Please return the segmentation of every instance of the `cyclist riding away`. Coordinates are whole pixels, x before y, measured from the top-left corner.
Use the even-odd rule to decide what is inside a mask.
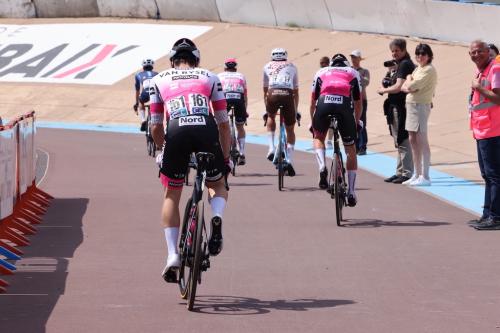
[[[234,113],[237,132],[237,138],[240,157],[239,155],[238,165],[243,165],[246,163],[245,154],[245,141],[246,133],[244,127],[248,116],[247,111],[247,88],[245,76],[237,71],[237,61],[233,58],[229,58],[225,60],[224,67],[224,72],[218,74],[226,98],[228,113],[233,106],[234,108]]]
[[[287,61],[288,55],[286,50],[282,48],[274,48],[271,53],[271,61],[264,66],[263,83],[264,100],[268,117],[267,124],[267,128],[269,144],[269,150],[266,158],[273,162],[275,149],[274,140],[276,126],[275,119],[278,108],[284,106],[281,110],[285,125],[287,140],[287,171],[289,176],[295,176],[295,171],[292,162],[295,140],[294,126],[296,121],[296,112],[299,100],[298,81],[298,72],[295,65]]]
[[[142,60],[143,71],[136,74],[135,77],[135,104],[132,106],[136,114],[139,112],[140,117],[141,121],[141,131],[146,131],[147,121],[147,116],[145,113],[145,103],[149,102],[149,93],[150,81],[158,72],[153,71],[154,61],[149,58]]]
[[[357,202],[355,191],[355,185],[357,165],[357,157],[355,144],[357,129],[357,124],[362,125],[360,120],[362,108],[360,77],[358,71],[351,67],[346,57],[341,54],[336,54],[332,58],[330,67],[320,69],[316,74],[313,81],[310,111],[314,136],[314,146],[320,173],[319,187],[325,190],[328,186],[328,173],[325,163],[325,137],[329,128],[330,121],[327,116],[334,114],[338,121],[339,130],[347,155],[347,165],[349,189],[348,196],[348,206],[355,206]]]
[[[174,43],[169,55],[172,68],[159,73],[152,81],[151,96],[151,112],[152,132],[156,145],[164,147],[160,173],[161,182],[165,187],[164,201],[162,208],[162,219],[168,251],[167,263],[162,273],[162,277],[175,275],[180,263],[177,246],[180,221],[179,204],[186,171],[192,152],[208,152],[215,155],[215,159],[208,165],[206,178],[212,215],[212,228],[208,247],[211,255],[217,255],[222,249],[222,220],[227,198],[227,192],[223,177],[231,168],[229,156],[230,144],[230,130],[225,98],[218,76],[207,70],[199,67],[200,53],[195,44],[186,37]],[[165,134],[163,123],[165,113],[167,121],[167,129]]]

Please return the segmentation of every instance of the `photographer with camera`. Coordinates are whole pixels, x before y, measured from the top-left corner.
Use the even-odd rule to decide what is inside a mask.
[[[415,67],[406,49],[406,41],[403,39],[394,39],[390,44],[390,48],[394,62],[388,61],[384,62],[384,66],[391,68],[394,63],[397,68],[393,73],[390,68],[388,73],[382,82],[382,86],[376,91],[381,95],[386,93],[389,95],[384,103],[384,114],[386,115],[391,135],[394,139],[395,147],[398,149],[396,173],[383,181],[400,184],[410,179],[413,173],[413,162],[408,133],[405,129],[406,115],[406,106],[405,108],[406,94],[401,89],[408,75],[412,73]]]

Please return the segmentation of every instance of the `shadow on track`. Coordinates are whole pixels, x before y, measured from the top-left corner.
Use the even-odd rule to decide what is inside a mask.
[[[45,332],[46,325],[59,298],[65,291],[69,259],[73,257],[75,251],[83,240],[82,219],[86,211],[89,200],[85,198],[59,199],[55,198],[52,202],[41,224],[37,227],[40,231],[35,235],[30,237],[31,245],[23,249],[25,253],[22,259],[16,263],[18,270],[9,280],[11,284],[7,293],[0,296],[0,307],[1,311],[0,332]]]
[[[267,301],[254,298],[235,296],[210,296],[197,296],[194,311],[199,313],[223,315],[252,315],[265,314],[274,310],[297,311],[306,311],[316,309],[331,308],[344,305],[356,304],[356,302],[349,300],[315,299],[273,300]]]
[[[447,222],[433,221],[423,221],[419,220],[409,221],[386,221],[375,219],[347,219],[343,221],[343,227],[349,227],[353,228],[360,227],[370,227],[374,228],[381,227],[434,227],[446,225],[451,225]]]

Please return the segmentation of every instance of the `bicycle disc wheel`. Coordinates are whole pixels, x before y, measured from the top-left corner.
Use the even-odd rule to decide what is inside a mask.
[[[203,203],[199,202],[197,210],[197,222],[195,235],[193,235],[193,247],[194,257],[193,259],[191,273],[189,277],[189,287],[187,307],[190,312],[193,308],[196,295],[197,286],[200,279],[201,269],[201,265],[203,258],[203,254],[201,248],[202,241],[203,221]]]
[[[192,244],[190,248],[186,243],[185,245],[187,234],[187,229],[189,223],[197,213],[197,208],[192,206],[192,199],[190,198],[186,205],[182,223],[181,230],[179,245],[179,251],[181,258],[181,264],[179,270],[179,285],[181,297],[186,300],[188,293],[188,288],[190,279],[189,277],[191,273],[192,251],[191,252]]]
[[[340,181],[341,179],[341,169],[339,169],[339,164],[340,162],[338,154],[335,154],[332,171],[333,171],[334,189],[335,204],[336,214],[336,221],[338,226],[341,226],[342,216],[342,205],[343,207],[342,191],[341,187],[342,185]]]

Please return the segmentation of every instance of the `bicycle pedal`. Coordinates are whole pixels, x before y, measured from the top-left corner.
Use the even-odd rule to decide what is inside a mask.
[[[210,262],[208,258],[203,260],[201,265],[202,271],[207,271],[208,268],[210,268]]]

